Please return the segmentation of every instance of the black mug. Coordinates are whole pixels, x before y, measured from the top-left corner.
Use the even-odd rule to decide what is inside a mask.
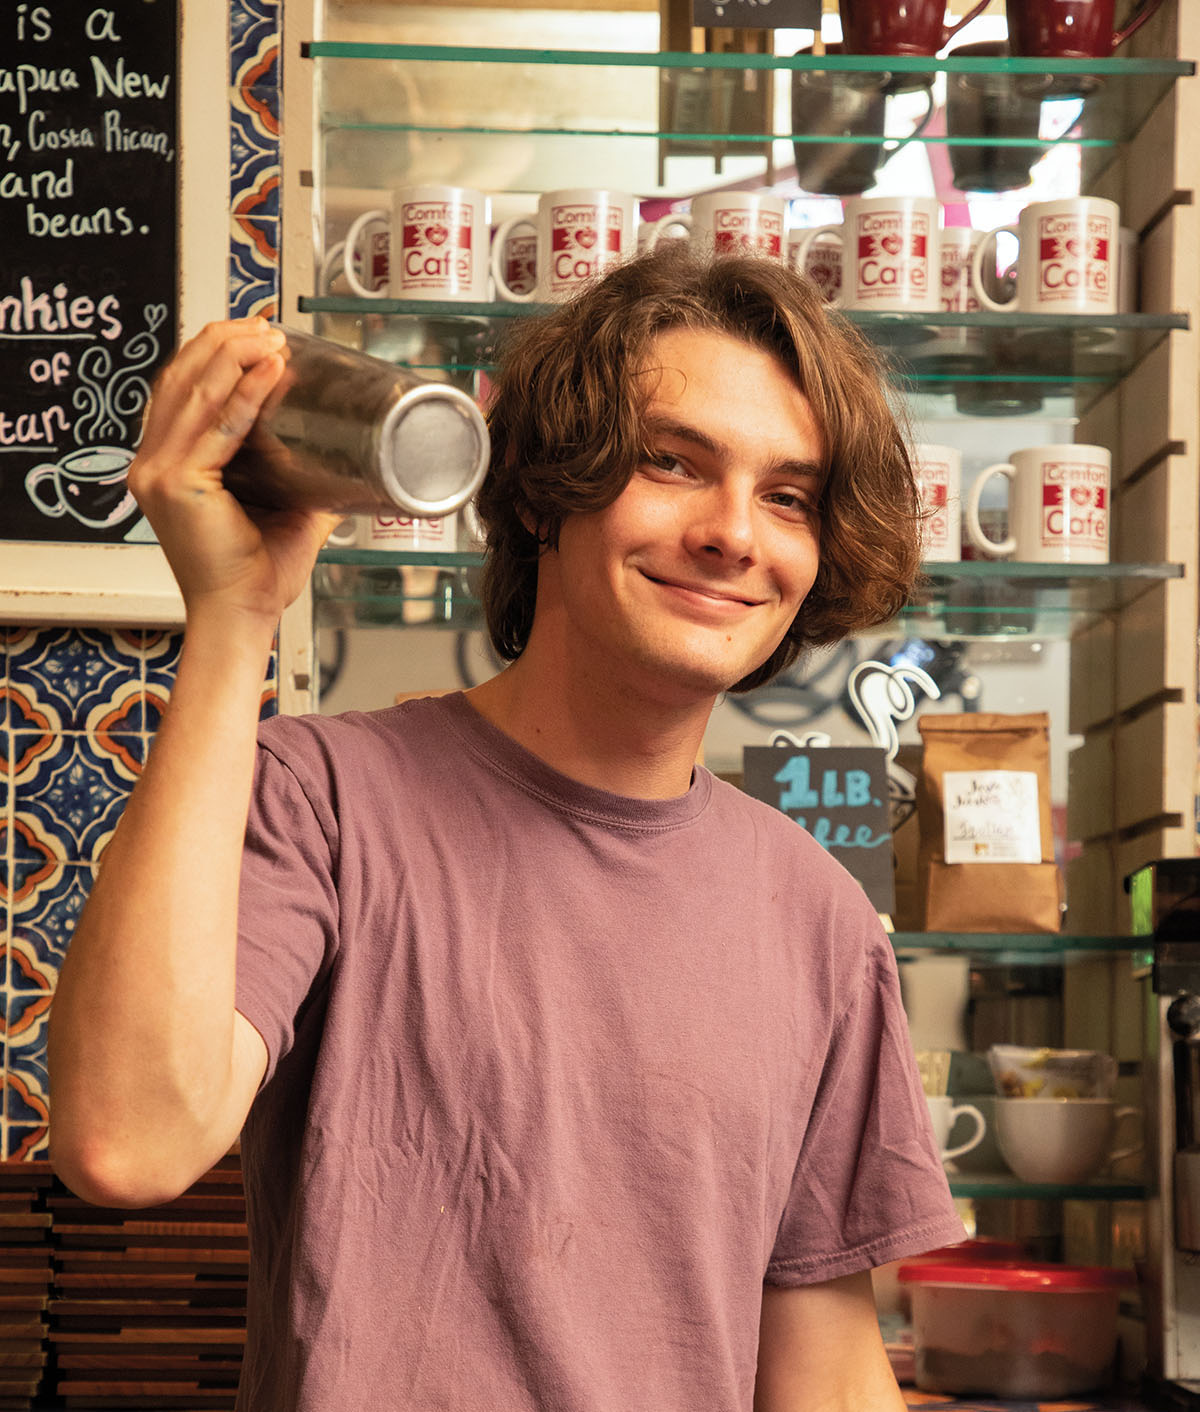
[[[993,138],[1037,138],[1040,128],[1041,98],[1028,90],[1028,85],[1005,73],[947,73],[946,106],[947,134],[951,137],[980,137],[979,145],[947,144],[955,185],[960,191],[1002,191],[1019,189],[1030,184],[1032,165],[1044,154],[1039,146],[993,146]],[[990,59],[1008,57],[1010,47],[1003,40],[958,46],[947,57]]]
[[[830,141],[793,141],[798,183],[801,190],[840,197],[860,195],[875,184],[877,168],[901,146],[921,133],[932,115],[933,98],[915,131],[904,139],[884,141],[886,95],[891,89],[891,73],[828,72],[818,69],[795,69],[791,75],[791,111],[793,135],[828,137]],[[831,55],[843,53],[842,44],[825,44],[825,52]],[[879,140],[854,142],[838,141],[850,137]],[[798,55],[811,55],[812,49],[802,49]]]

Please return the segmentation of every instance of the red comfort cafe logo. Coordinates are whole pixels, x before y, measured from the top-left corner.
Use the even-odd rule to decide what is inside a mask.
[[[882,213],[859,218],[857,233],[857,279],[859,294],[894,293],[900,288],[923,294],[928,284],[927,260],[929,236],[927,218],[917,215],[907,225],[902,216]]]
[[[1102,548],[1107,544],[1108,475],[1102,468],[1085,463],[1047,462],[1043,468],[1041,543],[1045,546],[1059,546],[1065,538],[1078,544]]]
[[[623,213],[617,208],[607,209],[603,223],[595,205],[553,207],[552,212],[551,250],[552,256],[552,281],[557,284],[571,284],[585,280],[598,273],[620,257],[622,247]]]
[[[1039,283],[1042,299],[1076,300],[1081,293],[1102,298],[1108,295],[1111,285],[1111,263],[1112,237],[1111,224],[1107,219],[1093,217],[1084,224],[1074,217],[1043,217],[1038,224]]]
[[[472,277],[472,226],[473,212],[471,206],[455,206],[442,202],[411,202],[402,206],[402,260],[403,282],[410,287],[434,287],[470,284]]]
[[[776,213],[765,211],[753,212],[738,208],[718,208],[714,214],[714,247],[717,254],[763,254],[778,257],[782,252],[783,221]]]

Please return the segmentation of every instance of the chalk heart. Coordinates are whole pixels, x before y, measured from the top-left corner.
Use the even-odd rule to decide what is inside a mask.
[[[143,310],[146,326],[150,332],[155,332],[166,320],[169,311],[164,303],[146,305]]]

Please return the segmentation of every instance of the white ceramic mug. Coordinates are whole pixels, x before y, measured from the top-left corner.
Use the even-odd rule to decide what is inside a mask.
[[[958,562],[961,558],[962,519],[961,484],[962,456],[956,447],[921,442],[913,448],[913,467],[919,489],[922,508],[926,515],[921,527],[922,559],[927,562]]]
[[[345,272],[347,281],[358,297],[434,301],[487,301],[489,229],[487,201],[482,192],[470,188],[434,184],[400,188],[394,192],[391,212],[376,208],[357,216],[346,235]],[[367,231],[383,222],[388,232],[388,278],[386,286],[360,280],[356,267],[362,258],[359,247]]]
[[[982,1114],[973,1104],[956,1104],[951,1096],[926,1096],[926,1103],[929,1111],[935,1139],[943,1161],[948,1161],[973,1150],[983,1141],[986,1131],[986,1124]],[[946,1146],[950,1131],[959,1117],[965,1115],[975,1121],[975,1131],[968,1140],[953,1147]]]
[[[972,260],[972,282],[977,299],[986,310],[1043,314],[1105,314],[1117,312],[1120,215],[1117,204],[1104,198],[1077,197],[1029,204],[1021,211],[1017,226],[1001,227],[979,243]],[[1015,300],[1006,303],[992,298],[987,289],[983,271],[985,258],[993,258],[994,237],[1001,230],[1017,236],[1019,243]]]
[[[493,238],[492,274],[498,297],[515,302],[561,302],[571,297],[593,279],[632,254],[635,249],[636,200],[630,193],[592,188],[572,188],[544,193],[539,199],[536,216],[515,216],[499,225]],[[536,230],[537,279],[533,290],[522,294],[507,282],[498,252],[513,230],[531,226]]]
[[[975,251],[984,239],[984,233],[963,225],[941,229],[938,234],[940,308],[945,312],[979,312],[981,305],[973,286],[971,275],[972,261]]]
[[[798,258],[806,261],[809,249],[820,238],[833,233],[843,240],[843,281],[840,305],[859,310],[930,312],[941,310],[938,240],[939,206],[933,197],[852,197],[844,203],[845,218],[842,224],[816,227],[805,233],[798,246]]]
[[[650,249],[672,228],[686,230],[695,247],[719,255],[760,255],[781,260],[784,255],[784,226],[786,202],[770,193],[749,191],[704,192],[692,200],[690,213],[670,213],[657,222],[647,241]]]
[[[815,284],[828,302],[837,304],[840,300],[843,282],[843,251],[840,236],[827,231],[819,240],[806,241],[807,231],[802,228],[788,232],[787,261],[789,267],[805,275]],[[803,247],[803,258],[800,253]]]
[[[1033,447],[1014,452],[1010,461],[989,466],[976,478],[966,504],[966,529],[972,545],[990,557],[1015,556],[1019,561],[1047,563],[1108,563],[1109,551],[1109,490],[1112,455],[1106,447],[1083,444],[1058,444]],[[983,532],[979,517],[980,502],[986,483],[996,474],[1009,481],[1009,535],[1002,541],[993,541]]]
[[[411,551],[454,551],[457,547],[457,518],[454,512],[435,518],[406,517],[398,512],[351,516],[337,526],[326,539],[326,545],[333,548],[353,548],[402,552]]]
[[[1120,1107],[1110,1098],[997,1098],[996,1109],[997,1140],[1007,1165],[1021,1180],[1032,1183],[1073,1184],[1087,1180],[1107,1164],[1129,1157],[1141,1150],[1141,1142],[1116,1151],[1111,1149],[1118,1120],[1139,1113],[1136,1108]]]
[[[510,219],[497,226],[492,236],[491,267],[497,297],[508,302],[519,302],[533,297],[537,281],[537,227],[535,219],[531,214]]]

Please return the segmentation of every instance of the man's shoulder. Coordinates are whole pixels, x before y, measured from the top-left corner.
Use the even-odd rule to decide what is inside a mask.
[[[257,737],[260,748],[289,765],[299,767],[362,757],[373,758],[410,751],[420,756],[427,750],[431,739],[444,729],[444,709],[431,697],[371,711],[349,711],[328,715],[313,713],[274,716],[261,721]]]
[[[752,830],[755,838],[771,851],[773,859],[792,861],[810,880],[841,890],[846,887],[861,892],[859,885],[844,867],[800,825],[783,811],[749,794],[730,782],[714,775],[712,802],[722,826],[729,829]]]

